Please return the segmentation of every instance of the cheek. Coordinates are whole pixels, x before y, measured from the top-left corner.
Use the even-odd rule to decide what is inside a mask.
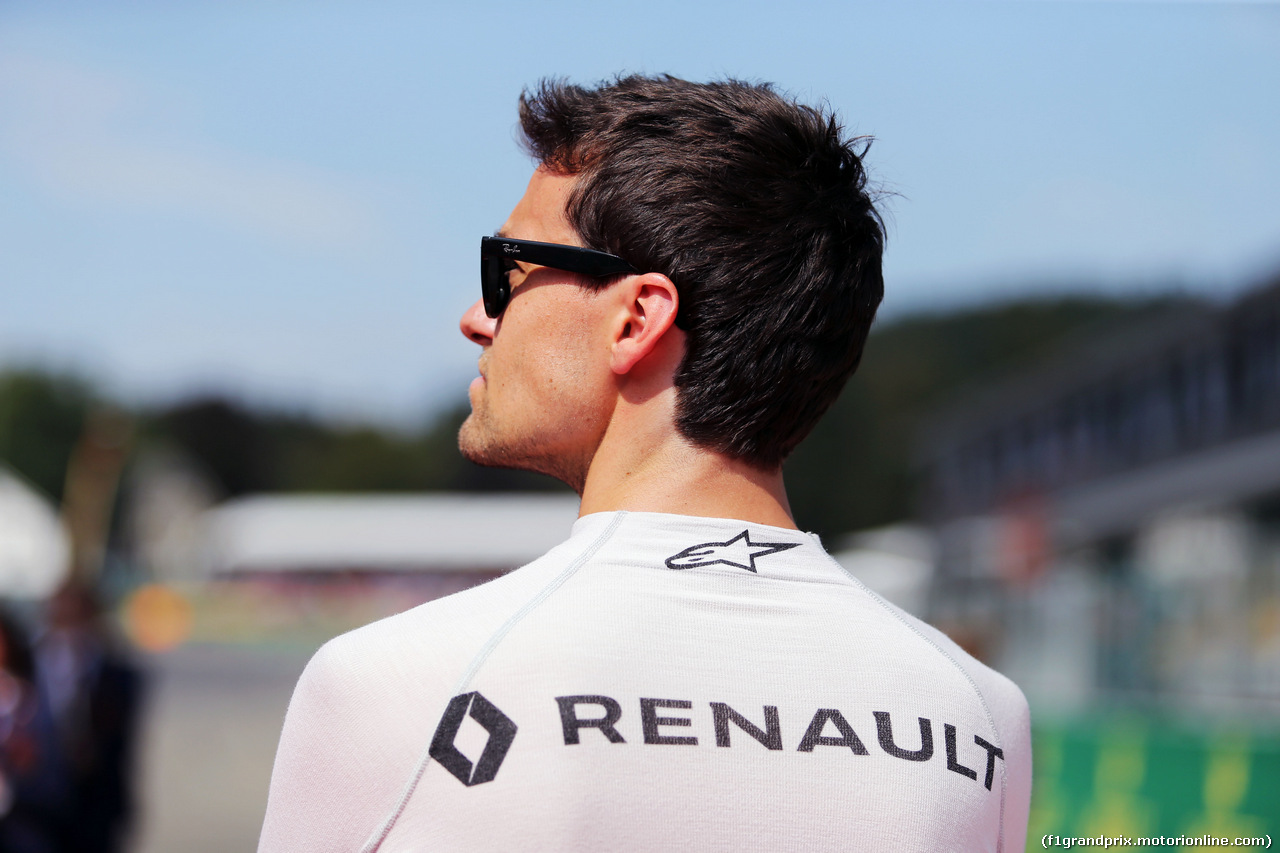
[[[610,376],[607,345],[590,332],[597,327],[587,322],[564,322],[548,328],[539,348],[543,367],[540,378],[543,387],[560,401],[580,409],[584,407],[596,408],[600,406],[610,391]]]
[[[501,386],[495,389],[526,419],[557,422],[557,430],[569,427],[565,419],[589,418],[592,411],[606,406],[610,388],[609,349],[601,303],[592,293],[573,286],[546,286],[513,301],[495,339],[493,377]],[[504,370],[496,369],[498,361],[504,365]]]
[[[564,333],[548,337],[541,355],[540,380],[547,392],[566,400],[595,397],[601,389],[600,377],[602,365],[607,366],[601,358],[598,348],[585,338],[580,329],[569,329]]]

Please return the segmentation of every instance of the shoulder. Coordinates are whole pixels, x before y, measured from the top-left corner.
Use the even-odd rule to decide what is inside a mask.
[[[1002,830],[1007,838],[1022,838],[1025,834],[1030,804],[1032,773],[1032,748],[1030,708],[1023,692],[1012,680],[975,658],[935,627],[889,605],[896,616],[963,674],[979,697],[997,736],[997,745],[1001,750],[1001,771],[1004,776],[1002,814]]]
[[[518,570],[488,582],[418,606],[335,637],[323,645],[310,660],[299,681],[290,713],[312,707],[332,710],[351,701],[367,706],[365,714],[387,707],[397,693],[409,690],[415,702],[421,702],[423,685],[440,683],[442,689],[448,689],[487,640],[553,581],[560,562],[556,550]]]
[[[492,635],[555,576],[557,548],[548,555],[508,575],[349,632],[326,642],[310,659],[291,697],[275,760],[260,851],[307,849],[359,849],[394,809],[407,783],[415,776],[439,714],[468,666]]]
[[[994,736],[994,745],[1002,750],[1012,786],[1029,792],[1031,760],[1031,718],[1029,705],[1022,691],[1012,680],[976,658],[940,630],[870,592],[867,597],[876,601],[882,630],[899,638],[893,645],[894,653],[913,662],[913,671],[924,674],[937,685],[950,684],[948,696],[967,705],[985,718]]]
[[[976,658],[936,627],[875,596],[883,608],[886,616],[907,631],[916,640],[914,654],[934,658],[934,665],[955,671],[967,681],[988,712],[996,729],[1003,734],[1029,733],[1030,717],[1028,703],[1021,689],[1010,679]]]

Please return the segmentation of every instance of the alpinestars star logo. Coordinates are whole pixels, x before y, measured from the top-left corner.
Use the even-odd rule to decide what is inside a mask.
[[[758,558],[797,547],[799,543],[756,542],[751,540],[747,529],[742,533],[725,542],[709,542],[692,546],[666,559],[665,564],[668,568],[678,570],[720,564],[727,565],[757,573],[755,562]]]
[[[446,708],[430,745],[429,755],[466,786],[470,786],[493,781],[515,737],[517,726],[511,719],[478,692],[470,692],[453,697]],[[489,732],[489,738],[478,760],[474,764],[453,744],[467,712],[471,717]]]

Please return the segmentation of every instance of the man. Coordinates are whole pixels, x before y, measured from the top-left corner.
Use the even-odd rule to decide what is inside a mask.
[[[581,514],[568,541],[508,576],[342,636],[317,653],[296,689],[280,744],[260,850],[1021,850],[1031,787],[1028,713],[1021,692],[936,631],[882,601],[848,576],[790,517],[780,464],[829,406],[856,365],[881,292],[881,230],[858,154],[832,117],[782,98],[766,86],[630,77],[591,90],[551,82],[521,101],[521,130],[540,165],[498,237],[482,240],[483,296],[462,318],[462,333],[483,347],[459,446],[475,462],[541,471],[566,481],[581,494]]]

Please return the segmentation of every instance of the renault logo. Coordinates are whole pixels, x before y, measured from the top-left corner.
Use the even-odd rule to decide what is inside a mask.
[[[470,786],[493,781],[515,737],[517,726],[510,718],[478,692],[469,692],[452,698],[443,715],[432,740],[428,754],[465,785]],[[453,744],[467,713],[488,732],[489,738],[478,760],[474,764]]]

